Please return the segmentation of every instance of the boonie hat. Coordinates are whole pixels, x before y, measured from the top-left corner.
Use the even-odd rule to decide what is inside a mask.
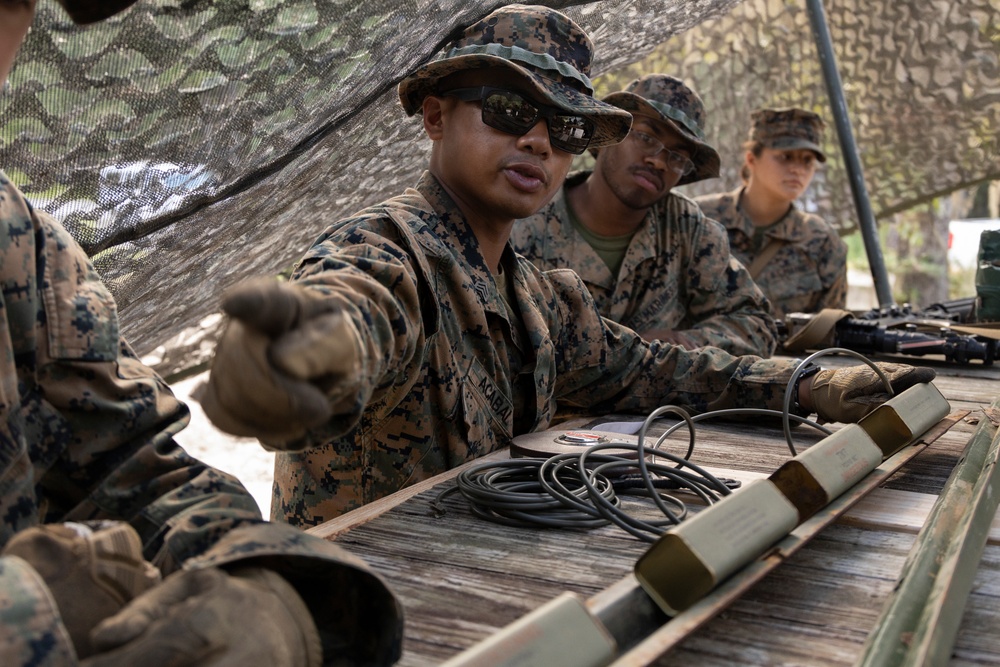
[[[512,4],[499,9],[469,27],[434,60],[422,66],[399,83],[398,90],[400,101],[408,116],[419,111],[426,95],[437,93],[440,80],[447,75],[464,70],[502,66],[513,70],[524,78],[527,93],[533,93],[539,100],[566,112],[588,117],[596,127],[590,147],[598,147],[617,143],[627,136],[632,120],[628,112],[593,98],[593,86],[589,78],[593,49],[591,39],[577,24],[560,12],[543,6]]]
[[[678,185],[695,182],[705,179],[718,177],[721,160],[719,154],[706,140],[704,132],[706,112],[701,98],[679,79],[665,74],[649,74],[629,83],[624,90],[606,95],[604,101],[629,111],[657,118],[671,127],[693,145],[694,149],[691,158],[695,165],[695,170],[681,178]]]
[[[799,108],[787,108],[783,109],[759,109],[751,114],[752,123],[749,136],[750,142],[760,142],[764,147],[778,149],[808,149],[814,152],[821,162],[826,162],[826,156],[822,149],[824,123],[818,114]]]
[[[57,0],[67,13],[72,21],[77,24],[90,24],[106,19],[124,10],[134,4],[138,0]]]

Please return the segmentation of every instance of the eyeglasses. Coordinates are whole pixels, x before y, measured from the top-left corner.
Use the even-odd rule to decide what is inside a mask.
[[[647,157],[655,157],[665,150],[665,161],[668,168],[683,176],[690,174],[695,170],[695,165],[691,159],[680,153],[667,148],[661,141],[650,135],[632,128],[628,136],[638,144],[643,154]]]
[[[547,121],[549,140],[554,148],[573,154],[582,154],[588,146],[594,134],[594,123],[586,117],[564,113],[554,107],[540,106],[513,91],[489,87],[461,88],[443,91],[439,94],[452,96],[464,101],[482,101],[482,122],[490,127],[515,136],[522,136],[528,132],[543,118]]]

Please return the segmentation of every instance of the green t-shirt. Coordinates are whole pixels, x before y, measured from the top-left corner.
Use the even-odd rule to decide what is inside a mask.
[[[616,236],[607,236],[594,233],[585,227],[579,220],[567,200],[566,207],[569,218],[573,226],[608,267],[612,274],[617,277],[620,268],[635,232]]]

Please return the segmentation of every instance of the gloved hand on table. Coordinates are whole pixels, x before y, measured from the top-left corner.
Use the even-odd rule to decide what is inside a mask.
[[[266,568],[246,566],[228,571],[215,568],[176,571],[158,586],[138,598],[116,615],[102,622],[90,635],[96,653],[81,663],[82,667],[244,667],[248,665],[267,665],[271,667],[321,667],[323,659],[320,637],[309,610],[295,589],[280,575]]]
[[[141,540],[135,530],[127,522],[100,522],[47,524],[30,527],[14,535],[0,553],[4,556],[16,556],[28,562],[43,580],[57,607],[61,618],[79,657],[84,658],[92,653],[89,632],[103,620],[118,612],[136,597],[160,583],[160,572],[143,558]]]
[[[855,423],[891,397],[877,373],[865,364],[843,368],[822,370],[814,376],[801,381],[799,388],[799,402],[802,407],[815,413],[825,422]],[[896,363],[876,362],[877,366],[885,373],[894,393],[898,394],[915,385],[932,381],[936,375],[935,369]]]
[[[332,414],[332,406],[338,399],[337,386],[354,386],[353,380],[360,372],[360,341],[354,325],[329,299],[302,286],[261,278],[236,287],[224,297],[222,307],[230,319],[217,346],[208,382],[199,399],[208,417],[218,428],[233,435],[256,437],[267,445],[279,448],[286,442],[301,437],[310,428],[324,423]]]

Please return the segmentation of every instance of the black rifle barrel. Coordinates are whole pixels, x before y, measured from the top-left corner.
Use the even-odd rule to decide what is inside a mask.
[[[933,354],[943,355],[947,361],[964,364],[974,359],[982,361],[986,365],[991,365],[997,356],[998,341],[987,339],[981,340],[973,336],[959,334],[946,329],[939,334],[935,334],[905,329],[886,328],[877,322],[846,318],[838,322],[835,328],[835,345],[862,353],[894,353],[918,356]]]

